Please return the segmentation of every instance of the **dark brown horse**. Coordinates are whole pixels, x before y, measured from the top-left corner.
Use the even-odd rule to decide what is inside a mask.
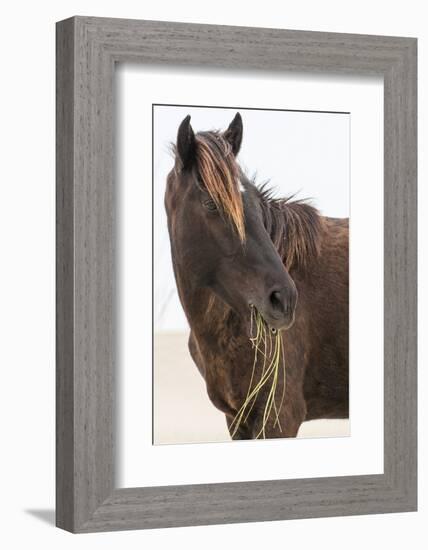
[[[205,381],[209,397],[215,406],[225,413],[231,436],[236,439],[251,439],[260,436],[266,401],[269,397],[269,384],[263,386],[238,426],[234,422],[252,384],[262,379],[265,367],[262,356],[256,357],[250,339],[252,335],[252,307],[259,313],[265,326],[273,332],[280,331],[285,371],[279,370],[278,387],[284,387],[282,399],[274,391],[273,406],[278,418],[273,413],[265,422],[264,437],[295,437],[302,422],[311,419],[348,417],[348,220],[323,217],[307,203],[290,199],[274,199],[265,187],[259,188],[244,175],[236,161],[243,135],[242,119],[239,112],[225,132],[193,132],[188,115],[178,129],[174,169],[168,174],[165,200],[174,270],[179,296],[190,326],[189,351]]]

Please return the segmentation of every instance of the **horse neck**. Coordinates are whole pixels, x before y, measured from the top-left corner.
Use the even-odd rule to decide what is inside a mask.
[[[323,235],[323,219],[315,208],[303,202],[296,201],[268,199],[261,203],[267,230],[286,268],[291,274],[298,272],[300,276],[310,271],[309,266],[319,257]]]
[[[183,285],[179,273],[176,273],[177,285],[182,305],[188,320],[191,331],[191,336],[189,340],[189,349],[193,359],[205,381],[209,397],[218,409],[229,415],[234,415],[243,398],[241,384],[235,384],[236,376],[236,370],[243,362],[242,350],[244,349],[244,343],[249,344],[248,340],[239,317],[209,290],[193,287],[187,284]],[[245,380],[246,371],[237,378]]]

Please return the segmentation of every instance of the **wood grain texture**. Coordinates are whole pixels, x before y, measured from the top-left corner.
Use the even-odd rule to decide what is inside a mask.
[[[56,517],[57,525],[69,530],[74,528],[74,436],[73,432],[74,412],[74,350],[73,346],[74,328],[74,317],[73,304],[75,287],[73,275],[74,257],[73,229],[74,225],[74,187],[73,183],[74,175],[74,108],[73,101],[74,79],[74,22],[63,26],[56,36],[56,46],[57,66],[62,68],[56,71],[56,90],[57,98],[56,121],[56,296],[56,481]]]
[[[417,473],[416,428],[416,39],[408,38],[326,33],[144,21],[76,17],[57,23],[57,525],[72,532],[83,532],[359,514],[416,510]],[[224,70],[324,72],[383,75],[385,93],[385,284],[385,377],[384,474],[363,476],[148,488],[114,489],[115,433],[114,408],[115,329],[115,207],[113,105],[114,62],[198,66]]]

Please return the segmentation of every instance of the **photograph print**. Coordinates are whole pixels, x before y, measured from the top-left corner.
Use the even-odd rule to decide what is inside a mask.
[[[153,105],[153,441],[155,445],[310,437],[349,436],[349,400],[349,113],[177,105]]]

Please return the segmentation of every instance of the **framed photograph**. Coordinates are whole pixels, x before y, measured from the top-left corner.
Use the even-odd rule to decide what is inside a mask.
[[[130,20],[75,17],[57,23],[57,526],[73,532],[84,532],[411,511],[417,507],[416,340],[416,39]]]

